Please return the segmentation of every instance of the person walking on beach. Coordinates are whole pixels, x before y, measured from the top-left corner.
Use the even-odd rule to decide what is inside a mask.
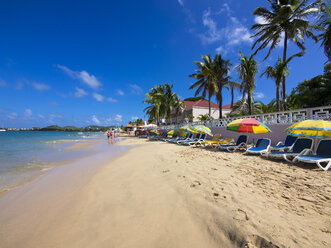
[[[110,132],[110,137],[112,140],[113,133],[114,132]]]
[[[108,141],[110,137],[110,132],[108,130],[107,135]]]

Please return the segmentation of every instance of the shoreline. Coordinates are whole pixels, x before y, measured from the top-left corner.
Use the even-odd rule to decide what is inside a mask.
[[[64,146],[60,149],[81,152],[78,156],[73,157],[75,158],[70,158],[58,161],[50,162],[42,162],[48,165],[40,168],[36,168],[35,171],[26,171],[26,178],[21,179],[16,183],[8,187],[3,188],[0,192],[0,196],[9,192],[15,189],[21,188],[39,178],[50,172],[53,169],[59,166],[63,166],[68,165],[75,162],[93,155],[90,153],[86,153],[86,151],[90,151],[94,149],[96,152],[95,146],[103,142],[105,139],[100,139],[82,140],[58,140],[51,142],[47,142],[50,144],[56,143],[61,145],[65,145],[69,144],[69,146]]]
[[[180,146],[159,142],[150,142],[140,138],[128,138],[115,146],[125,148],[122,154],[103,164],[97,159],[86,160],[87,164],[92,163],[99,168],[93,172],[81,170],[80,161],[74,167],[64,166],[61,174],[49,173],[28,186],[17,190],[16,196],[5,194],[7,202],[0,195],[0,239],[4,247],[49,247],[250,247],[329,247],[331,243],[330,199],[331,189],[327,184],[331,178],[330,174],[298,166],[290,166],[286,163],[270,161],[254,156],[247,156],[237,153],[216,152],[212,150]],[[129,150],[124,152],[129,145]]]

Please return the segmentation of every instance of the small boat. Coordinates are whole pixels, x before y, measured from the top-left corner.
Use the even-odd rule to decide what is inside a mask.
[[[0,133],[1,132],[7,131],[4,129],[0,129]]]
[[[83,132],[78,132],[78,134],[83,134]]]

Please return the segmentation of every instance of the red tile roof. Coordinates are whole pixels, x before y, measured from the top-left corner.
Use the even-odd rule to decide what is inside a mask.
[[[193,106],[198,107],[204,107],[208,108],[209,106],[209,104],[207,100],[202,100],[202,99],[195,102],[191,101],[184,101],[185,105],[186,105],[186,109],[192,108]],[[218,108],[218,105],[212,102],[211,103],[211,107],[214,108]]]
[[[184,101],[184,102],[186,106],[185,110],[186,109],[189,109],[193,107],[200,107],[209,108],[209,104],[207,100],[202,100],[202,99],[195,102],[191,101]],[[211,102],[211,108],[217,108],[218,110],[219,106],[219,105],[215,103]],[[227,104],[229,105],[225,105],[221,108],[226,109],[231,109],[231,104]]]
[[[222,109],[232,109],[231,106],[231,104],[226,104],[228,105],[223,105]]]

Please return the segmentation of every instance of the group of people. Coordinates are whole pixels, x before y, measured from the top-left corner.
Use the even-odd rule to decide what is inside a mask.
[[[112,131],[108,131],[107,134],[108,141],[109,139],[113,139],[114,138],[115,140],[115,132]]]

